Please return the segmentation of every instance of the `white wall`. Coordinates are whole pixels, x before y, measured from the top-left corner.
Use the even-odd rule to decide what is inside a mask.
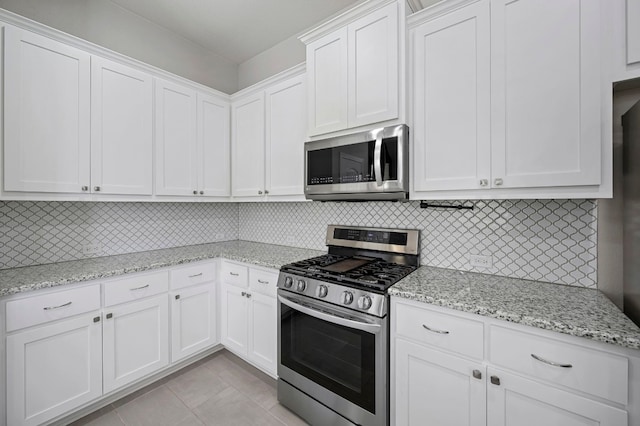
[[[303,62],[306,60],[306,52],[305,45],[295,35],[283,41],[269,49],[242,63],[238,67],[238,89],[241,90],[258,82]]]
[[[230,61],[194,43],[108,1],[102,0],[0,0],[0,7],[31,19],[165,70],[229,94],[238,90],[238,66]]]

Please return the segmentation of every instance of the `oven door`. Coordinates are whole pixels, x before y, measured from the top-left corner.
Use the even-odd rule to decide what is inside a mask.
[[[408,127],[403,125],[382,128],[360,133],[305,143],[305,194],[307,198],[320,200],[343,199],[402,199],[408,191]]]
[[[283,380],[356,424],[387,425],[388,413],[388,327],[386,318],[378,318],[325,303],[279,289],[278,294],[279,327],[278,340],[278,376]]]

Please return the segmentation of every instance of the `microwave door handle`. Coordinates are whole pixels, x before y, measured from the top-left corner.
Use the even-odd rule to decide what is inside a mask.
[[[356,329],[374,334],[376,334],[380,331],[381,327],[380,325],[346,319],[323,312],[317,310],[309,307],[303,306],[285,297],[278,295],[278,300],[283,304],[293,309],[321,320],[351,328]]]
[[[382,130],[377,133],[374,150],[374,169],[376,180],[376,185],[379,187],[383,185],[382,176],[381,158],[382,150]]]

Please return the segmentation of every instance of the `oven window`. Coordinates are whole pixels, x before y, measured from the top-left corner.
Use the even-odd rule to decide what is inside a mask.
[[[308,166],[307,179],[307,185],[342,184],[365,182],[374,182],[376,178],[375,174],[374,157],[375,141],[365,142],[309,151],[307,161]],[[397,137],[382,139],[381,164],[382,180],[398,180],[397,169],[398,159],[397,146],[398,142]]]
[[[318,319],[282,305],[281,330],[281,364],[291,369],[338,395],[375,414],[375,335]]]

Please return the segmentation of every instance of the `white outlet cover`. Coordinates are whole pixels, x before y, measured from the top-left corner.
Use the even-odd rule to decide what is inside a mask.
[[[469,262],[470,266],[480,268],[490,268],[493,266],[492,257],[491,255],[469,255]]]

